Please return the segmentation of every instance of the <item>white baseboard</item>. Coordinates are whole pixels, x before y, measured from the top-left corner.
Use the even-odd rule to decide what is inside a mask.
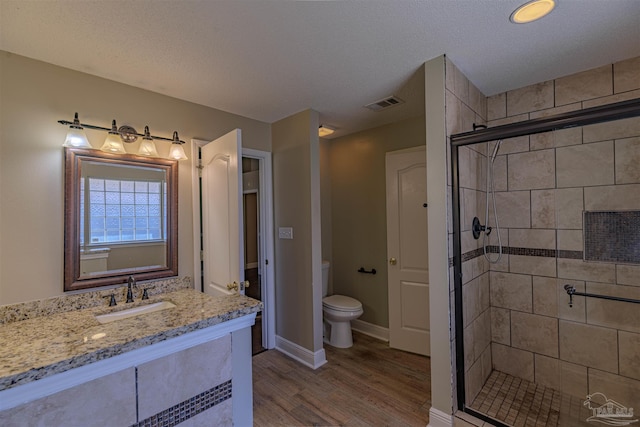
[[[389,329],[371,323],[365,322],[359,319],[351,320],[351,326],[353,330],[383,341],[389,342]]]
[[[429,423],[427,427],[453,427],[454,423],[453,422],[453,415],[446,413],[435,408],[431,407],[429,411]]]
[[[276,343],[275,348],[282,353],[307,366],[314,370],[327,363],[324,348],[314,353],[311,351],[281,337],[276,335]]]

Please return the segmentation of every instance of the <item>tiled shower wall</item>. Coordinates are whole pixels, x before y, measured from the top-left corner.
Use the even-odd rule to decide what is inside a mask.
[[[573,307],[569,307],[564,284],[574,285],[578,291],[640,299],[640,265],[583,261],[583,211],[640,210],[640,118],[636,118],[504,140],[495,162],[496,199],[505,254],[498,264],[489,265],[477,249],[482,245],[470,237],[471,218],[478,216],[484,224],[486,155],[494,143],[460,148],[460,159],[465,367],[466,396],[468,404],[477,393],[493,368],[580,397],[599,391],[628,407],[640,407],[640,312],[638,305],[575,296]],[[487,125],[491,127],[640,97],[640,57],[493,96],[487,99]],[[447,134],[471,130],[463,121],[449,117],[450,109],[459,117],[471,117],[466,111],[453,111],[464,103],[449,86],[449,70],[456,76],[460,73],[451,65],[447,67],[447,129],[460,129]],[[473,118],[479,124],[482,111]],[[491,243],[495,244],[495,229]]]
[[[488,265],[481,256],[463,262],[463,296],[465,300],[464,326],[465,356],[465,376],[476,382],[467,381],[467,397],[471,386],[476,394],[492,370],[490,338],[489,281]],[[473,130],[473,124],[484,124],[486,120],[486,98],[460,71],[450,60],[446,58],[445,80],[446,126],[447,137],[454,134]],[[462,212],[467,214],[462,221],[462,253],[469,253],[481,247],[481,243],[471,238],[471,223],[473,216],[484,210],[484,197],[485,185],[484,172],[486,168],[486,143],[485,147],[461,148],[459,173],[461,188],[461,200]],[[452,354],[455,354],[455,335],[453,267],[450,267],[451,337]],[[450,259],[453,255],[452,242],[453,230],[450,211],[448,215],[449,251]],[[451,169],[448,161],[448,195],[451,196]],[[453,371],[455,373],[455,358],[452,359]],[[450,146],[448,146],[448,156],[450,156]],[[456,391],[452,393],[455,399]]]

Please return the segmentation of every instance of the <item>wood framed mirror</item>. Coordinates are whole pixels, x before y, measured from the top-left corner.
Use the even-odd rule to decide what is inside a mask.
[[[65,148],[65,226],[64,249],[64,291],[70,291],[125,283],[131,274],[138,280],[145,280],[178,275],[177,237],[178,193],[178,166],[177,161],[126,154],[112,154],[90,149]]]

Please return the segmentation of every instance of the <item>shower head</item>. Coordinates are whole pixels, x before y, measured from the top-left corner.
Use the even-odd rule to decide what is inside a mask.
[[[495,146],[490,158],[491,162],[493,162],[494,161],[500,146],[502,142],[502,140],[498,140]]]

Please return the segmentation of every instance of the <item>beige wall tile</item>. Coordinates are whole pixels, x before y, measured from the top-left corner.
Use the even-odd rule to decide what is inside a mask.
[[[575,397],[584,398],[588,392],[588,371],[586,367],[564,361],[560,361],[561,391]]]
[[[500,94],[494,95],[487,98],[487,120],[491,121],[492,120],[501,119],[506,117],[506,93],[502,93]]]
[[[557,173],[557,186],[560,188],[614,184],[614,150],[613,141],[603,142],[558,148],[556,151]]]
[[[531,192],[531,224],[533,228],[555,228],[556,226],[555,190],[535,190]]]
[[[520,115],[511,117],[507,117],[490,121],[487,123],[488,127],[492,127],[499,126],[507,124],[515,123],[529,120],[529,114],[522,114]]]
[[[640,184],[627,184],[627,185],[588,187],[584,189],[585,210],[591,211],[604,210],[640,210]]]
[[[631,118],[595,124],[583,127],[583,143],[588,143],[602,141],[635,137],[640,135],[640,117]]]
[[[473,259],[465,262],[464,262],[462,266],[462,271],[463,275],[462,279],[464,285],[465,284],[477,278],[488,271],[487,261],[482,257],[477,257]]]
[[[539,229],[515,229],[513,228],[509,230],[509,245],[513,247],[533,248],[542,249],[556,249],[556,234],[555,230]]]
[[[488,309],[490,305],[489,290],[489,274],[484,274],[463,285],[463,291],[464,323],[465,327],[471,324],[471,322],[475,319],[484,311]]]
[[[556,317],[558,316],[558,306],[557,279],[553,278],[534,276],[532,279],[533,301],[533,310],[534,314]]]
[[[464,328],[463,332],[464,354],[464,361],[465,367],[469,367],[473,364],[476,359],[474,343],[474,333],[473,322]]]
[[[552,357],[558,357],[558,320],[555,318],[520,312],[516,311],[512,311],[511,316],[511,336],[512,346],[517,348]]]
[[[587,322],[591,324],[603,326],[633,332],[640,332],[640,311],[637,305],[631,303],[592,298],[587,298],[586,304]],[[640,288],[632,286],[612,285],[587,282],[586,287],[588,293],[635,299],[640,299]]]
[[[526,256],[510,255],[510,262],[509,267],[511,273],[527,274],[534,275],[552,277],[556,277],[556,258],[542,257]]]
[[[615,283],[615,265],[604,263],[586,262],[582,260],[568,259],[558,259],[558,277],[566,279],[581,280],[591,281],[605,283]]]
[[[557,279],[556,281],[558,317],[561,319],[584,323],[586,323],[586,300],[584,297],[574,296],[572,306],[569,306],[570,297],[569,296],[564,288],[567,283],[575,287],[576,291],[585,293],[585,283],[582,281],[576,281],[564,279]]]
[[[580,110],[584,107],[582,102],[575,102],[575,103],[564,105],[557,107],[551,108],[530,113],[530,118],[533,119],[547,117],[554,115]]]
[[[560,229],[582,229],[583,225],[583,217],[584,201],[583,188],[569,188],[565,189],[557,189],[555,193],[556,207],[556,215],[557,227]]]
[[[487,309],[480,314],[473,324],[474,336],[473,343],[474,349],[474,353],[477,359],[487,348],[491,342],[491,310]]]
[[[613,93],[612,80],[612,65],[605,66],[574,74],[566,77],[559,78],[555,80],[555,101],[557,106],[568,104],[579,101],[610,95]]]
[[[231,334],[222,338],[173,354],[143,364],[137,367],[138,377],[138,394],[139,418],[144,419],[192,397],[217,385],[231,378]],[[215,369],[210,368],[215,365]]]
[[[531,223],[530,218],[530,191],[513,191],[511,192],[495,192],[496,208],[498,212],[498,216],[501,227],[508,228],[530,228]],[[490,212],[491,223],[495,224],[495,217],[492,209]]]
[[[640,334],[621,331],[619,331],[619,352],[620,374],[640,381]]]
[[[461,188],[461,217],[463,221],[461,225],[461,230],[472,230],[473,218],[478,216],[484,224],[485,218],[485,192],[466,188]]]
[[[555,150],[541,150],[516,154],[512,154],[508,156],[508,187],[510,191],[519,190],[554,188],[556,179],[555,175],[556,171],[555,166]]]
[[[532,151],[567,146],[582,144],[582,127],[576,127],[574,128],[564,129],[553,131],[532,135],[530,137],[530,148]]]
[[[450,90],[464,103],[468,103],[468,91],[469,81],[455,65],[451,60],[447,59],[445,62],[445,82],[446,88]]]
[[[108,419],[109,425],[118,425],[122,426],[136,424],[136,399],[135,368],[129,368],[53,394],[1,412],[0,423],[4,426],[64,426],[103,427]]]
[[[640,56],[622,61],[613,64],[614,90],[615,93],[625,92],[636,89],[640,89]]]
[[[534,362],[533,353],[495,343],[492,343],[492,357],[494,369],[529,381],[534,381]]]
[[[554,85],[553,81],[548,81],[517,89],[507,92],[507,115],[512,116],[539,110],[550,108],[554,106]]]
[[[502,155],[518,153],[525,152],[529,151],[529,135],[504,139],[501,143],[497,154]],[[493,153],[493,145],[491,142],[489,145],[489,154]]]
[[[595,106],[606,105],[618,102],[640,98],[640,89],[631,91],[600,98],[582,102],[582,108],[590,108]]]
[[[616,273],[617,283],[623,285],[640,286],[640,266],[626,265],[622,264],[620,265],[616,265]]]
[[[561,320],[559,322],[559,339],[560,359],[570,362],[614,373],[618,372],[618,349],[617,334],[615,330],[606,328]]]
[[[445,92],[445,99],[446,107],[445,118],[448,136],[459,133],[463,132],[462,119],[461,108],[462,110],[462,102],[456,97],[454,93],[447,89]]]
[[[535,371],[535,380],[536,384],[552,388],[555,390],[561,390],[562,385],[562,381],[560,363],[559,359],[537,354],[534,355]]]
[[[459,147],[459,171],[460,187],[478,190],[484,190],[486,185],[486,157],[467,147]]]
[[[468,406],[472,402],[480,391],[484,383],[482,364],[480,360],[475,361],[468,369],[465,367],[467,370],[465,374],[465,398]]]
[[[607,398],[614,400],[619,403],[628,408],[634,408],[634,413],[637,413],[637,408],[640,408],[640,393],[637,392],[640,390],[640,381],[631,379],[594,369],[589,369],[588,381],[589,383],[589,393],[594,393],[599,392],[605,394]]]
[[[511,345],[510,334],[510,310],[495,307],[491,307],[490,311],[491,315],[491,331],[492,341],[506,345]]]
[[[582,230],[557,230],[558,249],[560,250],[583,251],[583,235]]]
[[[469,107],[478,115],[482,122],[486,121],[487,115],[487,104],[485,95],[471,82],[469,82],[469,88],[468,86],[469,94]]]
[[[493,166],[493,187],[494,191],[508,191],[507,174],[507,155],[499,155],[494,159]]]
[[[527,275],[516,274],[496,272],[490,272],[490,296],[491,306],[511,309],[526,312],[532,312],[532,281],[531,276]]]
[[[631,138],[618,140],[615,141],[615,184],[640,183],[640,137]]]

